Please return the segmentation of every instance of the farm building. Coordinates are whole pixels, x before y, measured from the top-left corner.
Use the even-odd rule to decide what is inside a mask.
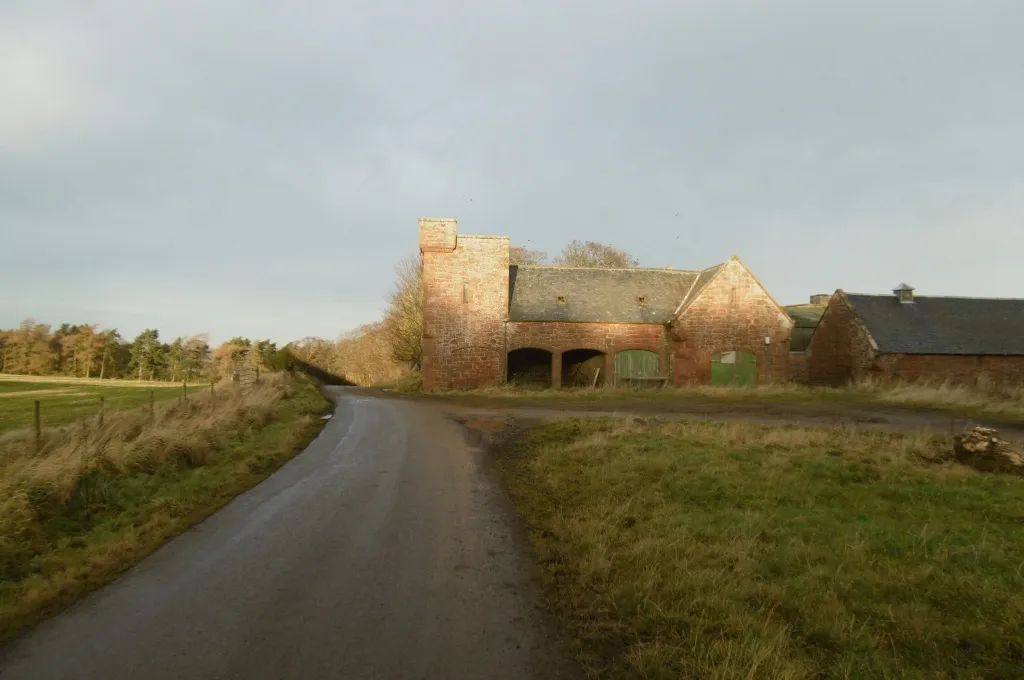
[[[887,295],[867,295],[836,291],[812,336],[806,355],[810,382],[835,385],[867,377],[908,381],[925,380],[946,380],[953,383],[964,384],[982,380],[1019,383],[1024,381],[1024,299],[997,299],[927,296],[916,296],[913,287],[903,284]]]
[[[794,324],[790,344],[789,375],[790,379],[799,382],[809,382],[806,356],[806,352],[814,331],[818,324],[831,296],[827,294],[811,295],[809,304],[789,305],[785,307]]]
[[[507,237],[459,235],[455,219],[420,219],[419,231],[424,287],[423,376],[425,389],[469,388],[509,382],[542,384],[547,386],[686,383],[746,384],[787,379],[792,320],[737,257],[703,270],[649,269],[601,269],[510,265],[510,242]]]

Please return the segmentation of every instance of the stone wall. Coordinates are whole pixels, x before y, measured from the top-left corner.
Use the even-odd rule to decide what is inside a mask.
[[[789,359],[789,379],[794,382],[805,383],[809,383],[808,362],[806,352],[790,352]]]
[[[847,298],[841,291],[833,296],[822,317],[807,349],[808,361],[808,378],[811,383],[836,386],[873,373],[872,368],[876,352],[870,337]]]
[[[607,385],[614,385],[614,354],[629,349],[645,349],[659,354],[659,362],[663,372],[667,374],[670,355],[666,328],[659,324],[570,323],[566,322],[508,322],[507,327],[507,351],[525,348],[538,348],[552,352],[552,384],[557,387],[561,374],[561,353],[575,349],[589,349],[600,350],[608,357],[602,372],[605,377],[600,382]]]
[[[875,358],[870,375],[881,380],[948,382],[952,384],[967,385],[987,384],[992,385],[1007,384],[1018,385],[1024,382],[1024,356],[933,355],[886,354]]]
[[[773,300],[757,280],[738,259],[734,258],[725,264],[714,278],[673,325],[673,384],[710,383],[712,359],[716,354],[736,350],[752,353],[757,357],[758,382],[784,381],[789,379],[790,338],[792,329],[792,320]],[[764,343],[767,336],[771,343]]]
[[[424,303],[423,372],[424,387],[429,390],[443,388],[469,388],[500,383],[504,368],[504,323],[507,318],[509,278],[509,238],[501,237],[457,235],[455,220],[420,220],[420,244],[423,266]]]

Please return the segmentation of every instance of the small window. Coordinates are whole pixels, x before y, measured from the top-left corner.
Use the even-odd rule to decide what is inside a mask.
[[[566,302],[566,297],[564,296],[558,296],[557,299],[558,304],[565,304]]]

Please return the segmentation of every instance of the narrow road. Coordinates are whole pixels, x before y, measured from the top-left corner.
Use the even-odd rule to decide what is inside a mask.
[[[509,679],[576,677],[535,603],[534,570],[504,494],[482,454],[467,446],[459,429],[430,404],[375,398],[356,389],[338,388],[335,416],[309,448],[261,485],[243,495],[200,526],[174,540],[115,582],[11,645],[0,656],[0,680],[234,679],[259,680],[339,678],[344,680]]]

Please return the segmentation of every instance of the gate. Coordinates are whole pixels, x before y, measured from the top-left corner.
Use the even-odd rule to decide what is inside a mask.
[[[731,351],[713,356],[711,367],[711,384],[722,386],[753,386],[757,379],[757,369],[756,356],[751,353],[739,351]]]
[[[646,350],[627,350],[617,353],[615,361],[615,371],[616,383],[620,385],[647,385],[660,384],[661,380],[658,353]]]

